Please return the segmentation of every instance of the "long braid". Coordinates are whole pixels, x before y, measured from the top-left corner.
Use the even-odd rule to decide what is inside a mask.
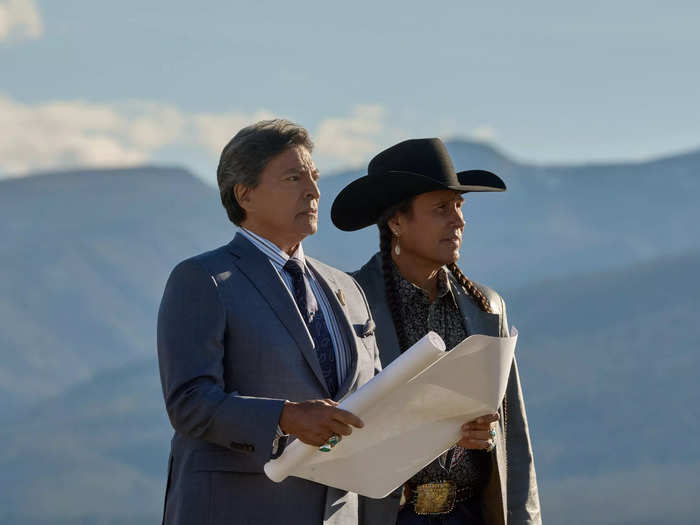
[[[489,313],[493,313],[488,300],[480,290],[464,275],[456,264],[457,263],[452,263],[446,266],[455,277],[461,285],[475,301],[478,304],[482,311]]]
[[[391,314],[399,345],[400,351],[402,352],[407,349],[408,345],[402,318],[400,304],[400,300],[397,293],[393,274],[391,250],[392,238],[392,233],[387,223],[379,224],[380,242],[380,251],[382,259],[382,266],[387,302]]]
[[[487,299],[483,294],[460,270],[456,263],[452,263],[446,266],[459,282],[477,303],[484,312],[493,313]],[[506,428],[508,417],[508,411],[506,397],[508,396],[504,396],[502,403],[503,428]]]

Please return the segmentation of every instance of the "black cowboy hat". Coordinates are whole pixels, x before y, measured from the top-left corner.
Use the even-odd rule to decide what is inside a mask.
[[[334,200],[331,210],[331,218],[336,227],[344,231],[354,231],[376,223],[384,211],[390,207],[420,194],[438,190],[451,189],[464,193],[475,192],[506,191],[506,186],[502,179],[493,173],[482,170],[470,170],[456,173],[446,148],[439,138],[406,140],[379,153],[369,163],[368,174],[352,182],[341,191]]]

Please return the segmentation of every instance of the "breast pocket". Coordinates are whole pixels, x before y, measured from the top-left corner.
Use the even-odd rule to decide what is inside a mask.
[[[362,341],[363,345],[370,354],[373,357],[376,349],[375,334],[375,324],[372,319],[368,319],[365,323],[359,324],[354,324],[353,326],[356,336]]]

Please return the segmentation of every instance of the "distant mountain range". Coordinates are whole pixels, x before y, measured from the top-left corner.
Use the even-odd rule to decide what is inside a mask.
[[[155,309],[167,275],[178,260],[224,242],[233,235],[233,227],[227,224],[224,211],[218,205],[215,191],[184,170],[143,168],[135,170],[67,173],[0,181],[0,268],[0,316],[3,326],[0,336],[0,407],[9,412],[16,403],[21,404],[57,394],[77,381],[88,380],[99,370],[122,365],[130,360],[153,355]]]
[[[516,291],[509,298],[511,320],[521,332],[516,352],[522,372],[538,472],[549,517],[560,516],[554,523],[692,523],[697,519],[700,465],[700,440],[690,436],[700,436],[700,388],[696,377],[700,368],[700,281],[697,277],[700,261],[700,251],[683,256],[662,258],[616,270],[539,283]],[[667,488],[670,474],[675,488],[672,500],[657,497]],[[576,516],[576,520],[565,519],[569,512]]]
[[[697,233],[700,195],[700,152],[638,164],[550,167],[522,165],[484,144],[452,142],[448,146],[458,169],[487,168],[502,176],[510,188],[506,194],[468,195],[464,211],[469,223],[460,263],[465,273],[504,292],[511,320],[521,332],[517,353],[527,401],[546,523],[691,523],[699,512],[700,466],[698,387],[700,319],[700,237]],[[147,168],[56,173],[0,182],[0,389],[0,522],[10,524],[156,523],[162,504],[164,476],[171,431],[163,408],[155,358],[155,314],[166,277],[178,260],[228,241],[234,233],[214,190],[180,168]],[[331,226],[328,209],[339,189],[362,173],[346,172],[321,179],[322,203],[320,232],[304,242],[307,252],[346,270],[357,268],[377,249],[376,229],[346,235]]]

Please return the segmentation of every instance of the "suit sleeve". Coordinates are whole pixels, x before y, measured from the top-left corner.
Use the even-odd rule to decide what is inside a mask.
[[[190,259],[178,265],[172,272],[166,285],[158,315],[157,341],[159,368],[166,408],[171,424],[179,433],[216,444],[239,452],[241,471],[260,472],[269,457],[284,400],[240,396],[234,392],[225,392],[223,361],[225,352],[224,339],[226,328],[226,312],[214,279],[196,260]]]
[[[539,497],[533,456],[522,389],[515,357],[511,367],[506,393],[506,414],[505,418],[506,428],[508,522],[512,523],[533,525],[541,523],[541,517]],[[502,313],[501,318],[501,336],[508,336],[508,328],[505,304],[501,298]]]

